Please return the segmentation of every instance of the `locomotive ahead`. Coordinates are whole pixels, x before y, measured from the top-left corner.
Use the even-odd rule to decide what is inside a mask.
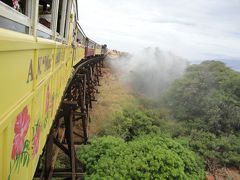
[[[74,66],[79,63],[81,59],[104,54],[106,50],[106,45],[102,46],[87,38],[78,23],[77,1],[73,0],[0,0],[0,102],[0,179],[32,179],[41,153],[54,118],[62,97],[67,82],[71,76]]]

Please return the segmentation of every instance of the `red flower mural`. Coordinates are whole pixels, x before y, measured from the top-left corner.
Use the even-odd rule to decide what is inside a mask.
[[[47,114],[49,106],[49,102],[50,94],[49,86],[47,87],[46,98],[45,110],[45,114]]]
[[[34,158],[37,153],[39,148],[40,131],[41,131],[40,125],[38,125],[37,128],[36,134],[34,135],[33,140],[33,156]]]
[[[16,120],[14,130],[14,137],[12,151],[12,159],[15,160],[17,155],[21,155],[23,150],[24,144],[24,139],[27,133],[29,127],[30,119],[30,115],[28,114],[28,110],[27,106],[25,106],[22,112],[19,113]]]

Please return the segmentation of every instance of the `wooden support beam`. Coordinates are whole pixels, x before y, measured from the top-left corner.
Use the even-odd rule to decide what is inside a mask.
[[[38,168],[35,174],[35,177],[40,177],[40,179],[50,179],[53,177],[58,177],[76,179],[82,178],[84,175],[83,170],[83,166],[77,158],[76,154],[75,145],[86,144],[88,139],[88,127],[90,120],[89,112],[89,108],[92,108],[92,101],[96,101],[95,95],[99,90],[95,87],[99,85],[99,78],[101,75],[102,57],[97,57],[81,61],[76,68],[72,78],[68,83],[66,88],[57,114],[54,121],[50,132],[48,136],[43,155],[42,155],[44,163],[39,163]],[[54,152],[60,149],[67,155],[70,160],[71,169],[64,169],[54,168],[54,162],[56,161],[57,155],[54,156]],[[58,129],[63,127],[65,131],[63,135],[58,134]],[[53,144],[55,144],[57,148],[53,148]]]

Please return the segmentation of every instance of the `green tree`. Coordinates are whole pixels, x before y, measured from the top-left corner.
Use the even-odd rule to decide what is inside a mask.
[[[137,109],[123,109],[122,112],[117,112],[112,122],[109,127],[106,128],[102,134],[107,135],[111,135],[116,137],[120,137],[127,141],[129,141],[141,135],[153,134],[157,134],[160,131],[159,126],[159,122],[158,118],[156,114],[150,111],[145,112],[141,110],[136,108]]]
[[[221,166],[231,166],[240,167],[240,137],[236,135],[231,134],[226,136],[217,136],[214,134],[209,132],[199,131],[193,130],[189,137],[184,137],[182,138],[186,140],[184,144],[195,152],[196,152],[205,159],[206,164],[208,169],[214,169],[216,165]]]
[[[87,175],[86,179],[185,179],[204,179],[205,176],[202,161],[192,152],[180,145],[180,144],[169,138],[162,137],[146,136],[139,137],[132,141],[126,142],[119,138],[109,136],[92,139],[91,144],[86,146],[82,147],[78,153],[80,160],[85,164]]]
[[[213,132],[216,134],[226,133],[239,132],[240,128],[240,73],[237,72],[227,67],[223,63],[216,61],[206,61],[198,65],[192,65],[187,68],[184,75],[173,83],[168,92],[165,99],[173,114],[173,115],[177,120],[191,122],[198,121],[199,128]]]

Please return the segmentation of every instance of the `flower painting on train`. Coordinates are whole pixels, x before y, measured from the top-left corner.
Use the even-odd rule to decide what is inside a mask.
[[[11,175],[13,171],[19,171],[21,165],[22,167],[26,166],[27,167],[29,163],[30,159],[29,151],[30,149],[30,141],[26,138],[30,124],[31,117],[30,116],[29,111],[27,106],[25,106],[21,112],[17,115],[16,120],[14,126],[14,135],[12,148],[12,152],[11,157],[12,161],[10,161],[10,170],[8,178],[9,180],[11,177]]]
[[[14,135],[12,151],[12,159],[15,160],[17,156],[21,156],[21,155],[23,152],[24,147],[25,143],[25,137],[28,131],[29,126],[30,122],[30,115],[29,115],[27,106],[25,106],[22,112],[20,112],[17,116],[14,128]]]
[[[33,138],[33,157],[35,157],[38,152],[39,147],[39,143],[40,137],[41,127],[39,123],[37,123],[34,137]]]

